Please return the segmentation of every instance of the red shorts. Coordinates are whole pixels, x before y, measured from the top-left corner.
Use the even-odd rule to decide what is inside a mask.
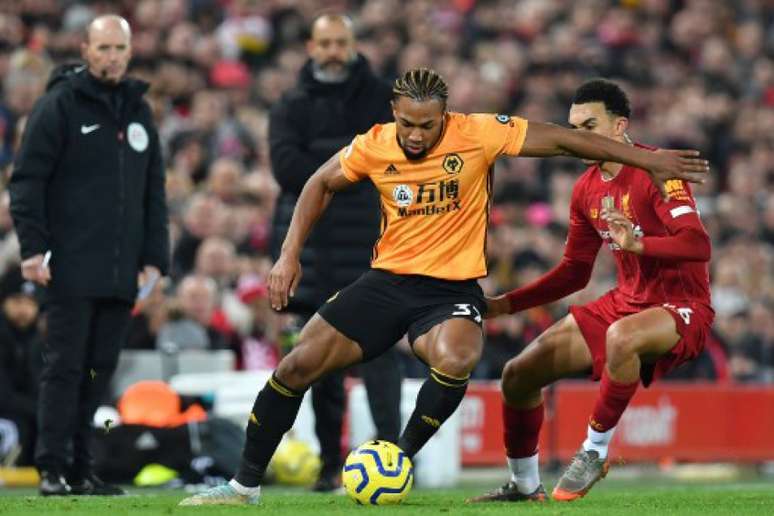
[[[569,310],[574,317],[589,348],[593,361],[592,380],[600,380],[606,360],[606,333],[609,326],[614,322],[626,316],[638,313],[648,308],[659,307],[666,309],[675,321],[677,331],[681,338],[669,353],[658,359],[655,363],[641,365],[641,382],[647,387],[652,381],[659,378],[681,364],[697,357],[702,351],[715,314],[704,304],[684,301],[647,306],[633,306],[620,299],[620,294],[614,289],[598,299],[585,305],[571,306]]]

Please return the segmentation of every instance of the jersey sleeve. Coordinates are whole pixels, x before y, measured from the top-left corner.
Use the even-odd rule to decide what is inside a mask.
[[[601,238],[583,213],[580,201],[582,189],[577,183],[573,193],[569,230],[564,255],[560,263],[550,271],[531,283],[525,286],[507,293],[511,313],[553,302],[584,288],[588,284],[593,268],[593,264],[602,242]]]
[[[658,189],[651,181],[648,190],[650,199],[659,218],[670,233],[674,233],[678,229],[686,226],[703,228],[697,211],[695,202],[689,185],[682,180],[675,179],[666,181],[664,186],[667,194],[666,200]]]
[[[711,246],[709,237],[700,219],[689,184],[677,179],[665,182],[666,200],[660,192],[651,182],[648,192],[658,218],[664,225],[670,236],[646,236],[642,238],[643,250],[643,255],[667,259],[689,261],[708,261],[711,253]]]
[[[480,139],[484,148],[486,158],[489,163],[493,163],[500,155],[518,156],[521,150],[526,136],[528,121],[519,117],[500,114],[474,114],[470,116],[475,126]]]
[[[339,161],[343,172],[346,178],[353,182],[359,182],[369,176],[369,172],[372,168],[366,150],[366,143],[367,135],[357,135],[348,146],[344,147],[339,153]]]

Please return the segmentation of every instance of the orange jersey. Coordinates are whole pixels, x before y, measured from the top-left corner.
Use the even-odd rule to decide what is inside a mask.
[[[504,154],[514,156],[519,154],[526,135],[527,120],[503,115],[446,113],[443,133],[439,141],[423,159],[408,160],[397,141],[395,123],[376,125],[365,134],[356,136],[352,143],[340,152],[339,159],[345,176],[353,182],[369,178],[380,192],[382,214],[381,235],[375,244],[371,266],[398,274],[415,274],[450,280],[463,280],[481,277],[487,274],[485,254],[486,235],[491,191],[491,169],[497,157]]]

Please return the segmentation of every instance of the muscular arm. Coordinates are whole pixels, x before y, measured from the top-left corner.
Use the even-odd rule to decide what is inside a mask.
[[[649,171],[655,180],[662,181],[672,178],[684,179],[691,182],[702,182],[704,174],[708,171],[708,161],[697,158],[698,151],[682,150],[654,152],[621,143],[587,131],[570,130],[553,124],[530,121],[520,155],[527,157],[544,157],[562,155],[573,155],[581,158],[621,163]]]

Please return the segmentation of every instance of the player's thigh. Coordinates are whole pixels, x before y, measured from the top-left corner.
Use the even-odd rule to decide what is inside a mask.
[[[679,342],[680,338],[674,317],[669,311],[661,307],[653,307],[640,312],[623,317],[611,324],[606,333],[606,347],[608,360],[615,360],[617,356],[637,354],[646,362],[652,361],[667,353]]]
[[[480,359],[483,347],[483,336],[480,324],[467,318],[455,317],[441,321],[425,333],[414,339],[413,346],[414,353],[431,367],[447,375],[462,377],[468,375],[473,369]]]
[[[319,308],[318,315],[340,333],[361,347],[363,361],[368,361],[380,355],[393,346],[406,332],[409,319],[406,304],[407,294],[402,287],[398,276],[384,271],[370,270],[353,283],[334,295]]]
[[[534,389],[542,387],[560,379],[590,370],[593,364],[591,352],[573,315],[569,314],[550,327],[534,340],[518,355],[507,362],[503,372],[503,389]]]
[[[277,376],[290,388],[303,389],[327,373],[350,366],[362,360],[363,354],[361,347],[354,341],[345,336],[319,315],[315,314],[302,329],[298,343],[289,354],[282,359],[277,369]]]

